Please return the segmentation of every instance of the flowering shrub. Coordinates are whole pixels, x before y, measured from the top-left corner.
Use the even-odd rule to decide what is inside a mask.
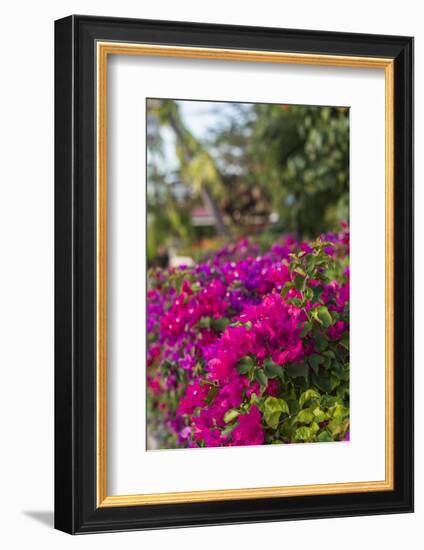
[[[147,381],[149,445],[161,448],[230,446],[349,440],[349,239],[347,225],[343,224],[341,233],[327,233],[310,242],[298,242],[290,236],[275,244],[265,254],[259,254],[258,247],[245,240],[226,246],[195,267],[150,271],[147,303],[148,362]]]

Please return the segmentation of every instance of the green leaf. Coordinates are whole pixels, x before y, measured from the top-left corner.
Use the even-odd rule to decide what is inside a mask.
[[[350,415],[348,414],[350,413],[349,408],[346,407],[338,403],[335,406],[329,409],[329,413],[332,417],[337,418],[341,418],[343,419]]]
[[[264,419],[266,424],[271,428],[276,429],[278,425],[281,414],[284,413],[289,414],[289,408],[287,403],[285,400],[269,396],[264,402]]]
[[[336,391],[339,398],[343,399],[345,396],[349,391],[349,385],[346,383],[341,383],[338,387]]]
[[[231,424],[230,424],[224,428],[221,432],[222,437],[223,436],[226,436],[230,434],[232,431],[237,425],[236,421],[235,423]]]
[[[290,415],[295,415],[299,412],[300,408],[299,403],[297,399],[288,399],[287,402],[289,406],[290,411]]]
[[[335,387],[334,382],[332,375],[328,376],[328,374],[324,374],[320,375],[313,374],[312,376],[312,380],[313,384],[317,386],[321,391],[328,392],[328,393],[332,391]]]
[[[236,418],[238,417],[240,413],[236,409],[232,409],[228,411],[227,411],[224,416],[224,422],[227,424],[231,422]]]
[[[349,380],[349,366],[347,365],[343,365],[339,363],[335,362],[337,363],[333,363],[332,368],[332,372],[337,378],[346,382]]]
[[[211,324],[212,320],[210,317],[201,317],[199,321],[198,322],[198,326],[201,328],[211,328]]]
[[[255,376],[258,381],[261,385],[265,387],[268,383],[268,379],[265,373],[262,369],[260,369],[256,371]]]
[[[323,326],[327,328],[331,325],[333,321],[331,315],[328,310],[326,306],[319,306],[319,307],[312,311],[312,314],[316,320],[318,320]]]
[[[331,391],[335,389],[340,383],[340,379],[336,376],[333,374],[330,375]]]
[[[206,404],[210,405],[218,392],[218,387],[216,386],[212,386],[208,393],[205,402],[206,400]]]
[[[304,282],[304,278],[299,275],[296,275],[294,279],[294,283],[296,287],[298,290],[302,290]]]
[[[304,378],[306,382],[308,382],[309,376],[309,367],[307,363],[303,363],[291,364],[285,367],[285,371],[286,375],[293,378],[298,377],[302,377]]]
[[[264,403],[265,411],[269,411],[270,413],[279,412],[283,412],[289,414],[289,408],[287,402],[283,399],[270,396],[268,397],[267,397]]]
[[[314,416],[312,412],[307,409],[303,409],[297,414],[296,419],[298,422],[302,423],[309,424],[314,420]]]
[[[301,338],[303,338],[312,330],[312,326],[313,326],[311,322],[310,321],[306,321],[308,322],[305,322],[303,329],[300,335]]]
[[[320,423],[328,419],[329,418],[328,414],[324,411],[318,406],[312,411],[314,415],[315,419],[316,422]]]
[[[249,356],[245,356],[239,361],[236,367],[237,371],[241,374],[246,374],[254,364],[254,363],[253,359]]]
[[[319,352],[323,352],[327,347],[328,345],[328,341],[322,334],[316,333],[318,334],[314,334],[315,343],[316,347]]]
[[[343,337],[340,341],[339,344],[345,348],[347,350],[349,350],[349,334],[347,333],[345,333]]]
[[[316,390],[312,389],[309,389],[304,392],[300,395],[299,401],[300,407],[303,407],[303,405],[312,399],[319,399],[320,395]]]
[[[274,430],[278,427],[279,421],[281,414],[281,412],[276,412],[274,413],[265,413],[264,416],[265,423],[270,427],[274,429]]]
[[[344,423],[344,420],[340,417],[335,417],[337,418],[333,418],[328,424],[327,427],[331,432],[334,437],[342,432],[342,427]]]
[[[230,324],[230,320],[228,318],[222,317],[218,319],[213,319],[211,323],[213,329],[216,331],[220,332],[224,331],[226,327]]]
[[[307,300],[311,301],[314,300],[314,292],[312,288],[308,287],[305,291],[304,294]]]
[[[331,366],[331,362],[332,362],[330,358],[326,357],[324,359],[323,367],[327,370],[329,370]]]
[[[322,442],[330,442],[334,441],[331,435],[329,434],[327,430],[325,430],[321,432],[316,436],[317,441]]]
[[[338,402],[338,398],[334,396],[327,395],[323,395],[321,401],[321,406],[327,408],[329,408],[335,406]]]
[[[297,428],[294,435],[295,440],[302,441],[306,441],[311,439],[312,435],[312,431],[308,427],[304,426],[303,427]]]
[[[309,427],[311,431],[312,434],[314,435],[319,432],[320,428],[317,422],[315,421],[313,421],[310,425]]]
[[[319,366],[323,364],[325,359],[321,356],[316,354],[312,354],[314,355],[309,356],[308,360],[311,367],[315,373],[316,374],[318,374],[319,370]]]
[[[284,372],[283,368],[279,365],[275,363],[270,359],[267,359],[264,363],[264,369],[267,376],[270,379],[278,377],[283,381],[284,381]]]
[[[281,296],[284,298],[290,289],[294,287],[294,286],[293,282],[290,281],[286,283],[281,291]]]

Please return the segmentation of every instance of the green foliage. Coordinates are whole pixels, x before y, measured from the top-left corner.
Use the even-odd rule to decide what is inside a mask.
[[[343,339],[336,341],[329,340],[327,330],[338,320],[348,321],[348,310],[341,313],[330,312],[327,304],[322,302],[322,289],[334,277],[343,281],[343,262],[328,256],[325,251],[326,243],[318,240],[312,244],[312,254],[297,253],[291,255],[291,270],[295,283],[288,283],[281,292],[287,300],[289,290],[295,289],[302,296],[290,299],[302,308],[310,298],[310,289],[314,289],[317,306],[309,310],[309,317],[304,326],[301,336],[313,339],[316,352],[309,355],[306,361],[299,363],[291,363],[284,366],[282,376],[277,375],[280,385],[279,398],[266,398],[262,406],[266,423],[270,430],[267,435],[267,442],[324,442],[344,439],[349,429],[349,356],[348,345],[343,345]],[[276,404],[281,398],[288,407],[283,410],[276,410]],[[309,280],[320,280],[320,284],[310,287]],[[265,373],[269,366],[265,365]],[[272,367],[269,372],[273,374]]]
[[[235,409],[230,409],[232,410],[227,411],[224,416],[224,422],[228,424],[229,423],[236,419],[240,413]]]
[[[254,362],[252,358],[250,356],[246,356],[240,360],[237,366],[237,371],[241,374],[246,374],[251,371],[254,366]]]
[[[264,370],[266,375],[269,379],[278,378],[282,380],[283,381],[285,380],[284,369],[279,365],[275,363],[269,358],[264,362]]]
[[[260,104],[255,106],[256,117],[251,123],[252,134],[249,140],[249,152],[259,168],[261,180],[269,189],[273,200],[273,204],[280,216],[282,226],[300,236],[309,236],[321,231],[331,230],[337,222],[348,217],[349,116],[347,108],[342,108],[290,105],[272,105]]]
[[[264,402],[263,407],[264,418],[266,425],[274,429],[276,429],[279,423],[279,420],[282,413],[286,413],[288,415],[290,412],[287,402],[284,399],[272,397],[268,397]]]
[[[264,247],[268,247],[281,232],[291,232],[302,238],[334,229],[340,220],[348,218],[349,114],[348,108],[339,107],[263,104],[228,104],[224,105],[226,122],[210,127],[208,140],[204,135],[201,141],[191,133],[181,113],[178,102],[171,100],[148,100],[148,203],[149,223],[147,235],[148,258],[151,263],[162,247],[175,239],[187,248],[199,238],[199,232],[192,226],[190,211],[197,203],[207,207],[215,219],[213,234],[227,237],[240,235],[251,227],[251,221],[259,216],[263,222],[261,240]],[[167,127],[175,136],[175,155],[179,165],[173,171],[167,166],[162,129]],[[267,221],[271,213],[278,214],[279,221],[270,226]],[[301,284],[301,277],[296,277],[295,285]]]

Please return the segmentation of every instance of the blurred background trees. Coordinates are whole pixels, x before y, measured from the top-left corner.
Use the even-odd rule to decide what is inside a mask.
[[[253,234],[267,246],[283,233],[291,233],[301,238],[312,237],[324,231],[337,229],[340,221],[348,219],[349,199],[349,114],[347,108],[312,106],[264,104],[218,103],[149,99],[147,108],[148,256],[150,264],[172,261],[172,255],[195,259],[198,252],[221,245],[223,240]]]

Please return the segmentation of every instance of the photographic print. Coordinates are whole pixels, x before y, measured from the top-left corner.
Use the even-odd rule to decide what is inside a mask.
[[[349,111],[348,107],[220,102],[148,98],[147,109],[147,449],[168,449],[349,441]]]
[[[55,528],[72,534],[413,512],[413,37],[407,37],[70,15],[55,22]]]

